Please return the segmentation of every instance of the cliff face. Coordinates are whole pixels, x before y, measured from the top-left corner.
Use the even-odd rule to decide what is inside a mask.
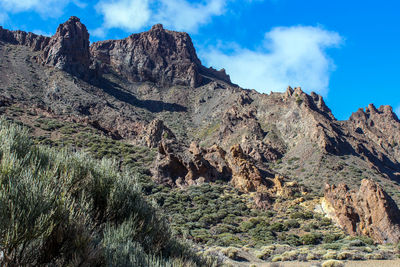
[[[47,46],[50,40],[50,38],[32,33],[27,33],[23,31],[10,31],[6,29],[3,29],[0,25],[0,40],[4,42],[11,43],[11,44],[22,45],[30,47],[35,51],[42,50]]]
[[[138,34],[134,34],[123,40],[112,40],[97,42],[92,45],[90,49],[93,56],[93,60],[100,65],[103,70],[108,71],[113,71],[133,82],[151,81],[159,84],[163,86],[172,84],[185,85],[196,87],[200,85],[202,81],[199,71],[201,64],[197,56],[189,34],[164,30],[161,24],[152,27],[150,31]]]
[[[50,37],[47,37],[21,31],[12,31],[6,30],[0,27],[0,40],[8,43],[22,45],[30,47],[34,51],[38,51],[42,52],[39,59],[40,63],[55,67],[81,77],[87,74],[90,64],[89,41],[89,35],[85,26],[81,23],[79,18],[75,17],[71,17],[69,20],[59,26],[54,36]]]
[[[346,185],[342,184],[337,186],[331,185],[326,185],[325,190],[325,200],[333,211],[329,216],[351,235],[365,235],[369,236],[379,243],[389,243],[396,244],[400,239],[400,212],[397,206],[389,195],[377,184],[370,180],[364,179],[358,191],[350,190]]]
[[[152,27],[150,31],[137,34],[133,34],[127,38],[120,40],[111,40],[96,42],[90,48],[94,63],[99,64],[102,71],[108,72],[111,71],[121,75],[132,82],[139,82],[148,81],[153,82],[161,86],[178,85],[197,87],[206,82],[204,75],[208,75],[230,83],[229,77],[223,70],[219,72],[211,68],[207,69],[203,66],[198,58],[190,36],[187,33],[165,30],[161,24],[157,24]]]
[[[88,71],[90,64],[89,39],[89,34],[85,26],[81,23],[79,18],[75,17],[71,17],[68,21],[59,26],[54,36],[51,37],[48,43],[43,49],[43,63],[49,65],[54,66],[77,76],[84,76]]]

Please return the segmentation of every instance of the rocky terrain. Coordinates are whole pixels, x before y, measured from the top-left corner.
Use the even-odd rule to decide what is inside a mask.
[[[149,31],[131,35],[123,40],[110,40],[90,43],[88,31],[78,18],[73,17],[59,26],[54,36],[46,37],[20,31],[10,31],[0,27],[0,107],[4,115],[31,128],[32,135],[41,143],[79,148],[95,147],[95,142],[85,142],[91,135],[81,136],[64,125],[73,125],[74,129],[89,129],[115,147],[138,147],[155,155],[143,163],[143,173],[164,190],[173,192],[207,184],[228,184],[238,196],[245,195],[244,202],[262,212],[272,211],[278,214],[290,207],[298,207],[316,214],[314,208],[325,213],[339,228],[328,228],[333,231],[343,231],[352,236],[362,235],[371,237],[377,243],[398,243],[400,235],[400,216],[396,203],[400,203],[400,122],[390,106],[376,107],[372,104],[358,110],[347,121],[338,121],[326,105],[322,97],[314,93],[308,94],[298,87],[288,87],[285,93],[260,94],[254,90],[243,89],[232,83],[224,70],[217,70],[203,66],[188,34],[166,30],[162,25],[155,25]],[[124,161],[137,159],[124,150],[118,150],[110,155]],[[265,249],[259,258],[272,260],[275,248]],[[106,149],[97,148],[89,151],[101,156],[110,156]],[[166,196],[160,195],[164,199],[158,203],[172,213],[172,208],[164,202]],[[325,187],[326,183],[343,185]]]

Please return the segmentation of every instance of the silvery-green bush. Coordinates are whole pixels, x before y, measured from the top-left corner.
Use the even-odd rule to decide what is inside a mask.
[[[186,246],[172,237],[165,219],[156,208],[143,198],[140,187],[136,181],[135,174],[118,172],[113,160],[95,160],[83,153],[76,153],[39,146],[35,146],[29,137],[27,129],[1,119],[0,124],[0,264],[5,266],[38,265],[77,266],[185,266],[208,265]]]

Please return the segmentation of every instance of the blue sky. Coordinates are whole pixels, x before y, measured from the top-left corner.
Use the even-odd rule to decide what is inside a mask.
[[[385,104],[391,105],[400,116],[400,25],[398,13],[400,9],[400,1],[392,0],[371,1],[367,0],[225,0],[90,0],[0,0],[0,25],[9,29],[19,29],[47,35],[53,34],[58,25],[73,15],[80,17],[89,30],[92,41],[121,38],[126,37],[130,34],[147,30],[155,23],[163,23],[166,29],[190,32],[199,56],[205,66],[224,67],[231,76],[232,81],[245,88],[255,89],[261,92],[284,91],[288,85],[302,87],[305,92],[314,91],[323,95],[328,105],[338,119],[346,119],[359,108],[373,103],[377,106]]]

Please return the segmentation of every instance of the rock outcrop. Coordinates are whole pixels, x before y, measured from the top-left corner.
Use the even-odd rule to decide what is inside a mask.
[[[89,35],[85,25],[81,23],[79,18],[72,16],[69,20],[59,26],[56,33],[51,38],[21,31],[11,31],[0,28],[0,40],[9,43],[28,46],[34,50],[43,52],[41,59],[43,64],[54,66],[81,78],[87,76],[90,65],[99,75],[103,73],[112,72],[125,78],[132,82],[153,82],[160,86],[180,85],[193,87],[197,87],[211,79],[216,79],[230,83],[230,79],[223,69],[218,71],[212,68],[207,68],[203,66],[198,58],[190,37],[187,33],[165,30],[161,24],[154,25],[149,31],[137,34],[133,34],[127,38],[120,40],[110,40],[93,43],[90,47]]]
[[[89,34],[85,26],[81,23],[79,18],[75,17],[71,17],[68,21],[59,26],[55,34],[50,39],[49,43],[43,50],[43,62],[48,65],[51,65],[75,75],[82,77],[86,75],[90,65],[89,38]]]
[[[223,144],[228,147],[235,145],[231,140],[240,140],[240,145],[245,154],[247,154],[255,160],[264,162],[276,160],[282,157],[285,149],[281,144],[269,142],[270,141],[265,138],[268,133],[263,130],[257,118],[257,110],[249,106],[253,101],[248,92],[244,91],[237,97],[236,104],[227,110],[225,112],[222,117],[221,125],[218,134],[220,140],[223,140]]]
[[[22,31],[18,30],[16,31],[12,31],[5,29],[3,29],[0,25],[0,41],[6,42],[8,43],[22,45],[30,47],[35,51],[43,50],[48,44],[50,40],[50,37],[39,35],[29,32],[29,33]]]
[[[270,188],[269,191],[273,196],[277,197],[281,197],[286,199],[294,197],[297,194],[302,195],[306,194],[306,190],[304,188],[300,187],[296,181],[285,181],[285,177],[277,173],[272,181],[274,186]]]
[[[242,148],[238,145],[233,145],[230,150],[230,154],[228,158],[228,164],[232,171],[232,177],[231,181],[232,185],[242,191],[247,192],[252,192],[256,191],[265,192],[267,189],[265,182],[259,170],[248,158],[243,152]]]
[[[159,146],[161,141],[164,139],[175,139],[175,135],[173,133],[169,128],[165,126],[162,120],[156,119],[152,121],[151,121],[144,131],[144,132],[141,137],[142,139],[142,143],[147,146],[151,148],[155,148]]]
[[[283,176],[275,173],[275,178],[269,178],[274,174],[268,173],[264,170],[260,170],[252,161],[251,157],[245,154],[239,144],[232,146],[228,153],[218,146],[214,145],[206,149],[202,148],[196,143],[192,143],[187,151],[180,151],[175,140],[171,140],[161,139],[159,149],[159,155],[153,168],[153,175],[157,181],[173,186],[184,187],[190,185],[219,180],[228,181],[236,188],[243,192],[249,193],[251,192],[256,193],[255,198],[256,205],[264,208],[269,206],[273,198],[279,197],[286,198],[293,198],[297,193],[304,194],[305,190],[299,186],[296,182],[287,182]]]
[[[230,169],[225,160],[226,152],[219,147],[215,146],[205,149],[200,148],[197,143],[192,143],[188,151],[181,151],[175,140],[168,140],[164,139],[160,142],[159,149],[159,154],[152,171],[155,180],[173,186],[184,187],[189,185],[200,184],[206,182],[212,182],[218,180],[229,180],[232,174]]]
[[[99,65],[103,72],[114,72],[133,82],[151,81],[161,86],[178,85],[197,87],[204,83],[202,74],[208,74],[223,80],[230,82],[229,76],[226,75],[224,69],[218,72],[212,68],[208,69],[202,66],[198,58],[191,39],[187,33],[165,30],[161,24],[157,24],[152,27],[150,31],[137,34],[133,34],[127,38],[120,40],[113,40],[94,42],[90,48],[94,62]]]
[[[361,108],[356,112],[352,114],[347,124],[349,128],[349,135],[353,138],[349,138],[356,152],[363,156],[371,165],[379,169],[382,173],[389,174],[388,177],[396,179],[400,179],[400,175],[396,175],[396,171],[400,168],[399,158],[400,152],[398,148],[400,137],[400,130],[399,132],[400,121],[390,106],[380,106],[378,109],[371,103],[365,110]]]
[[[365,179],[361,181],[361,186],[358,191],[350,190],[345,184],[341,184],[336,187],[335,185],[326,185],[323,203],[323,208],[332,219],[336,222],[350,235],[365,235],[370,237],[379,243],[396,243],[400,241],[400,212],[397,206],[390,196],[376,183],[370,180]]]
[[[6,30],[0,27],[0,41],[15,44],[27,46],[31,48],[35,51],[41,51],[42,55],[38,60],[43,64],[53,66],[63,70],[79,77],[83,77],[87,74],[90,64],[89,39],[89,34],[85,26],[81,23],[79,18],[75,17],[71,17],[69,20],[62,24],[60,24],[55,34],[51,37],[47,37],[21,31],[12,31]]]

